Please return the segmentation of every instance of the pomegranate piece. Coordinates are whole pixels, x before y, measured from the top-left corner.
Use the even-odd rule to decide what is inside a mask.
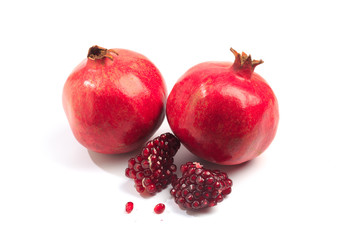
[[[125,210],[127,213],[131,213],[133,209],[134,205],[133,202],[127,202],[125,206]]]
[[[173,187],[170,192],[175,199],[175,201],[181,208],[194,210],[203,208],[212,207],[223,200],[225,196],[231,193],[232,181],[228,178],[227,174],[218,170],[211,170],[203,168],[203,166],[196,162],[188,162],[182,165],[180,169],[183,176],[172,183]]]
[[[160,191],[168,186],[173,181],[177,178],[176,173],[176,165],[173,164],[174,160],[173,158],[180,147],[180,142],[172,133],[165,133],[146,143],[145,147],[142,149],[142,153],[135,157],[128,160],[128,166],[125,170],[125,175],[134,180],[136,190],[140,193],[146,192],[153,194]]]
[[[151,137],[161,124],[165,116],[166,86],[164,80],[155,65],[144,56],[138,53],[124,49],[107,49],[97,46],[93,46],[89,50],[87,59],[81,62],[72,72],[64,85],[62,98],[64,110],[73,133],[78,142],[90,150],[101,153],[114,154],[129,152],[139,148]]]
[[[166,107],[167,120],[173,132],[185,147],[200,158],[223,165],[235,165],[253,159],[266,150],[274,138],[276,133],[279,119],[278,103],[274,93],[265,80],[258,74],[254,72],[255,67],[264,61],[252,60],[250,55],[237,53],[234,49],[230,49],[235,56],[235,62],[207,62],[196,65],[190,69],[177,81],[169,95]]]
[[[162,203],[157,204],[154,208],[154,212],[157,214],[160,214],[164,212],[165,209],[165,205]]]

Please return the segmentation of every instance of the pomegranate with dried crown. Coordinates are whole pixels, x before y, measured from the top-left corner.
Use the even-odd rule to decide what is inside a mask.
[[[235,56],[235,62],[205,62],[197,65],[188,70],[175,84],[167,100],[166,113],[169,124],[173,132],[190,151],[199,157],[212,162],[225,165],[232,165],[239,164],[257,157],[270,145],[275,136],[279,120],[278,103],[273,91],[265,80],[258,74],[253,69],[264,61],[252,60],[250,55],[240,54],[233,49],[230,49]]]
[[[151,61],[141,54],[126,49],[107,49],[97,46],[89,48],[88,57],[75,68],[68,78],[63,89],[63,106],[72,131],[76,139],[85,147],[96,152],[112,154],[128,152],[141,147],[153,134],[159,127],[165,117],[166,86],[160,72]]]

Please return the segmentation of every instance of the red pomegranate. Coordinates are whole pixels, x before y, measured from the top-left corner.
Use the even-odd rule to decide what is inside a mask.
[[[251,60],[251,56],[244,53],[240,54],[231,49],[235,57],[234,63],[228,62],[207,62],[196,65],[190,69],[177,81],[168,98],[166,112],[169,124],[173,132],[190,151],[199,157],[212,162],[225,165],[232,165],[239,164],[257,157],[271,144],[276,132],[279,118],[278,103],[273,91],[264,79],[254,72],[254,68],[264,61]]]
[[[165,113],[166,87],[160,72],[150,60],[138,53],[123,49],[107,49],[97,46],[89,48],[88,57],[75,68],[66,81],[63,91],[63,106],[74,136],[82,145],[91,150],[96,152],[112,154],[128,152],[141,147],[153,134],[163,121]]]

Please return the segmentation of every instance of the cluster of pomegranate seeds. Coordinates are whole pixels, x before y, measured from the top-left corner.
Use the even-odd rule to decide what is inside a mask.
[[[133,209],[134,205],[133,202],[127,202],[125,206],[125,210],[127,213],[131,213]]]
[[[172,184],[171,195],[175,198],[175,202],[183,209],[198,209],[212,207],[223,200],[225,196],[231,193],[232,181],[227,174],[219,170],[211,170],[205,168],[197,162],[188,162],[182,165],[180,169],[182,177],[178,179],[175,173],[177,168],[174,164],[174,156],[180,147],[180,142],[172,133],[165,133],[147,142],[141,153],[136,157],[129,159],[128,166],[125,171],[125,175],[134,180],[136,189],[139,193],[147,192],[151,194],[158,192],[167,187],[170,183]],[[163,213],[165,209],[165,204],[159,203],[154,207],[154,211],[157,215]],[[133,210],[133,203],[129,201],[126,205],[126,212],[129,213]]]
[[[215,206],[215,205],[223,200],[223,198],[231,192],[232,181],[228,178],[227,174],[218,170],[211,170],[203,168],[203,166],[196,162],[188,162],[182,165],[180,169],[183,176],[172,183],[173,187],[170,192],[175,199],[175,202],[181,207],[185,209],[198,209]]]
[[[154,212],[157,214],[160,214],[164,212],[165,209],[165,205],[162,203],[157,204],[154,208]]]
[[[180,142],[172,133],[165,133],[146,143],[145,147],[142,149],[142,153],[136,157],[128,160],[128,167],[125,171],[126,176],[134,180],[136,190],[140,193],[147,192],[151,194],[158,192],[167,187],[172,182],[177,179],[176,173],[176,165],[173,164],[174,160],[173,157],[180,147]]]

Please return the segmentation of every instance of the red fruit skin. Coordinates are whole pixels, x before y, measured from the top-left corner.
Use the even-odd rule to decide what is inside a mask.
[[[177,82],[168,97],[166,109],[167,119],[173,132],[177,136],[187,149],[199,157],[209,161],[224,165],[232,165],[239,164],[257,157],[268,147],[274,138],[277,128],[279,119],[278,102],[271,88],[260,75],[253,72],[249,80],[247,72],[236,71],[231,62],[206,62],[197,65],[188,70]]]
[[[106,57],[94,60],[86,59],[75,68],[68,78],[63,89],[63,106],[72,131],[77,141],[90,150],[101,153],[114,154],[129,152],[141,147],[153,134],[159,127],[165,116],[166,86],[161,74],[154,64],[141,54],[123,49],[111,49],[118,54],[111,52],[112,59]]]

